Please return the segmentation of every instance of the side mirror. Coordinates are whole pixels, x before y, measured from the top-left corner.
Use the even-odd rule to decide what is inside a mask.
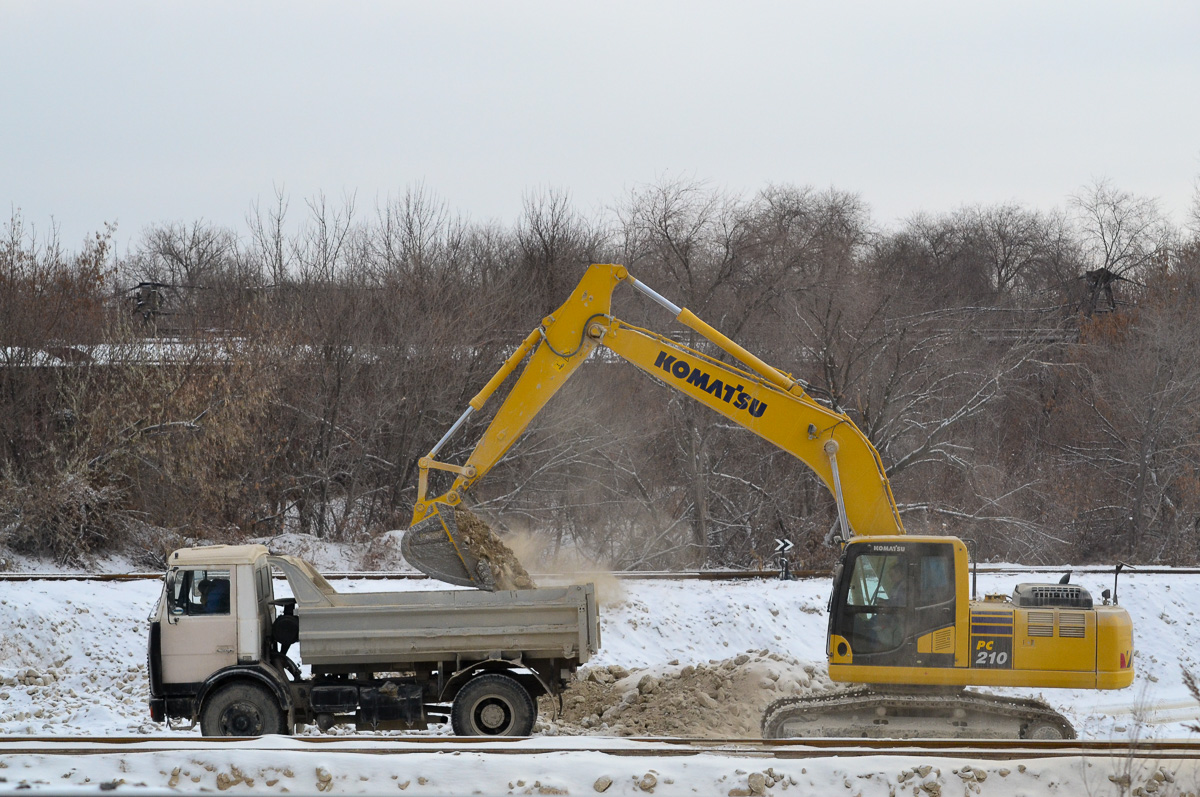
[[[175,622],[176,611],[174,600],[174,586],[176,570],[168,570],[165,575],[164,580],[164,587],[162,600],[162,604],[165,609],[165,618],[169,624]]]
[[[179,617],[185,613],[185,608],[176,599],[176,585],[178,577],[178,570],[173,568],[166,572],[165,581],[164,596],[167,619],[169,623],[177,623]]]

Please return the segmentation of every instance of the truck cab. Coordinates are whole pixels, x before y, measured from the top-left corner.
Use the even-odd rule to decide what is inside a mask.
[[[151,617],[150,641],[151,717],[157,722],[169,717],[192,717],[196,700],[230,677],[255,682],[279,694],[287,680],[281,661],[272,662],[271,630],[276,613],[268,548],[261,545],[217,546],[178,550],[171,555],[162,593]]]
[[[170,683],[200,682],[213,672],[236,663],[256,663],[268,659],[268,630],[274,617],[272,580],[265,546],[253,546],[262,550],[234,557],[209,554],[197,558],[197,550],[179,551],[173,559],[157,614],[164,641],[163,678]]]

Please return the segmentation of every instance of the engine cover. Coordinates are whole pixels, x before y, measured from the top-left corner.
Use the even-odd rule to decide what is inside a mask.
[[[1014,606],[1022,608],[1053,607],[1088,609],[1094,607],[1090,593],[1084,587],[1073,585],[1021,583],[1013,589],[1012,602]]]

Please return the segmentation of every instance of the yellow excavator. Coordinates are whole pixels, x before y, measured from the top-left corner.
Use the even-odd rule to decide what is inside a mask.
[[[1134,681],[1132,619],[1106,588],[1099,606],[1085,588],[1069,584],[1017,584],[1012,594],[973,599],[967,545],[956,537],[906,535],[879,453],[848,416],[814,400],[796,377],[769,365],[684,308],[676,306],[617,265],[591,265],[570,297],[521,343],[419,465],[418,493],[412,524],[402,542],[402,552],[414,566],[443,581],[486,589],[496,588],[486,563],[477,560],[459,533],[453,514],[468,489],[502,458],[545,404],[600,345],[648,374],[769,441],[808,465],[834,495],[841,529],[841,550],[829,603],[827,655],[830,679],[858,686],[815,697],[783,698],[768,707],[761,722],[764,739],[819,736],[1016,738],[1039,739],[1075,738],[1070,722],[1039,700],[995,696],[968,690],[966,686],[1119,690]],[[728,363],[660,334],[619,321],[611,312],[612,292],[624,282],[732,358]],[[529,358],[464,465],[456,465],[435,459],[447,440]],[[448,491],[433,498],[428,495],[430,470],[449,471],[455,477]]]

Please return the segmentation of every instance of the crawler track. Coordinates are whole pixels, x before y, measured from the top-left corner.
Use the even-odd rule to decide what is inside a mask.
[[[1003,698],[967,690],[952,695],[908,694],[857,689],[813,697],[787,697],[777,700],[766,709],[762,722],[762,731],[764,739],[794,739],[826,736],[912,739],[945,736],[967,740],[970,745],[987,738],[1030,740],[1073,740],[1076,735],[1068,720],[1040,700],[1009,697]]]

